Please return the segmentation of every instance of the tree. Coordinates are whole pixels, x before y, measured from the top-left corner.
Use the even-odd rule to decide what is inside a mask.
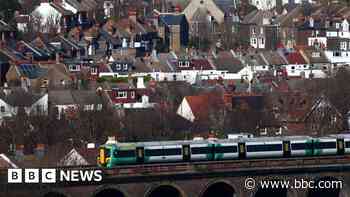
[[[15,12],[16,11],[21,9],[21,5],[19,4],[18,0],[6,0],[1,2],[0,11],[0,18],[4,20],[5,22],[9,22],[13,17]]]

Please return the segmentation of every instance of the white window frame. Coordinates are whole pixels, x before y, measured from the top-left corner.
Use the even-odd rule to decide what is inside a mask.
[[[127,91],[118,91],[117,94],[117,98],[119,99],[123,98],[127,98]]]

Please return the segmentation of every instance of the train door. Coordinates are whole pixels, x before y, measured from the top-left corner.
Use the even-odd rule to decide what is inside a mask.
[[[183,161],[190,161],[191,157],[190,149],[190,145],[188,144],[184,144],[183,143],[182,148]]]
[[[246,147],[244,142],[239,142],[238,144],[239,154],[239,158],[242,159],[246,158]]]
[[[291,146],[290,141],[283,141],[283,156],[286,157],[290,157],[291,155]]]
[[[138,147],[136,148],[137,158],[137,162],[139,163],[143,163],[144,161],[144,147]]]
[[[339,138],[338,140],[337,138],[337,154],[340,155],[344,155],[345,152],[344,139]]]

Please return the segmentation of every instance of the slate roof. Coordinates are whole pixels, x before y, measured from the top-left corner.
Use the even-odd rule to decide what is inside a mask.
[[[179,25],[183,22],[182,21],[186,19],[184,14],[179,15],[173,14],[163,14],[159,16],[160,19],[164,24],[169,25]]]
[[[34,79],[47,75],[48,71],[48,70],[37,65],[31,64],[22,64],[18,66],[17,67],[17,68],[21,75],[26,77],[30,79]]]
[[[6,23],[4,21],[0,20],[0,32],[5,31],[14,31],[12,27]]]
[[[53,90],[49,91],[49,99],[52,103],[54,105],[65,105],[80,104],[84,105],[85,104],[101,104],[103,99],[99,96],[98,96],[95,90]]]
[[[26,91],[21,88],[12,88],[10,94],[8,94],[6,95],[2,90],[0,93],[0,99],[4,100],[6,103],[12,106],[23,107],[29,107],[31,106],[41,98],[42,98],[43,95],[39,94],[36,94],[29,92]]]
[[[240,71],[240,70],[244,68],[244,66],[240,60],[236,58],[234,58],[232,54],[230,52],[226,51],[222,52],[220,52],[217,54],[217,58],[215,58],[214,57],[213,62],[218,70],[227,70],[232,73],[236,73]]]
[[[18,168],[18,166],[14,163],[12,162],[10,158],[9,158],[4,154],[0,154],[0,169],[14,168]]]

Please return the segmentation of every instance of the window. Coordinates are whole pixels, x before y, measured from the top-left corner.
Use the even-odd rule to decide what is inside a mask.
[[[117,98],[127,98],[127,92],[125,91],[119,91],[117,94]]]
[[[211,150],[213,150],[209,147],[195,147],[191,148],[192,155],[193,154],[207,154],[211,153]]]
[[[124,157],[135,157],[136,153],[135,155],[135,150],[119,150],[114,152],[114,156],[118,158],[119,156],[119,158]]]
[[[259,145],[249,145],[245,146],[247,147],[247,152],[263,152],[267,151],[265,152],[272,151],[281,151],[282,149],[282,144],[263,144]]]
[[[116,68],[118,71],[121,70],[121,65],[120,64],[116,64]]]
[[[148,156],[163,156],[163,149],[146,149],[145,151],[145,155]]]
[[[97,74],[97,68],[96,67],[92,67],[91,70],[91,74]]]
[[[165,148],[164,150],[164,154],[167,155],[181,155],[181,148]]]
[[[260,29],[260,34],[264,34],[264,28],[262,26]]]
[[[291,149],[294,150],[299,150],[312,149],[313,147],[312,143],[292,143],[291,145]]]
[[[1,106],[0,109],[1,112],[5,112],[5,106]]]
[[[294,70],[295,68],[295,66],[292,66],[291,69]]]
[[[336,148],[336,142],[318,142],[320,143],[315,143],[315,149],[329,149]]]
[[[334,51],[336,52],[333,52],[333,56],[336,57],[340,57],[341,55],[342,54],[338,51]]]
[[[42,111],[42,106],[41,105],[37,105],[36,108],[37,113],[41,113],[42,112],[41,109]]]
[[[312,57],[316,58],[314,57],[320,57],[320,52],[312,52]]]
[[[136,92],[132,91],[131,91],[130,95],[131,93],[131,98],[135,98],[135,93]]]
[[[263,45],[264,45],[264,38],[260,38],[260,44]]]
[[[342,50],[346,50],[347,46],[347,42],[340,42],[340,49]]]
[[[251,32],[253,34],[257,33],[256,32],[256,31],[255,27],[252,27]]]
[[[215,150],[216,153],[236,153],[237,151],[237,146],[222,146],[220,147],[216,147]]]
[[[255,45],[257,42],[256,38],[252,38],[251,40],[253,45]]]
[[[123,68],[126,72],[128,69],[128,64],[124,64],[123,67]]]
[[[336,23],[336,29],[339,29],[340,27],[340,23]]]
[[[102,104],[97,104],[97,109],[98,111],[102,110]]]

